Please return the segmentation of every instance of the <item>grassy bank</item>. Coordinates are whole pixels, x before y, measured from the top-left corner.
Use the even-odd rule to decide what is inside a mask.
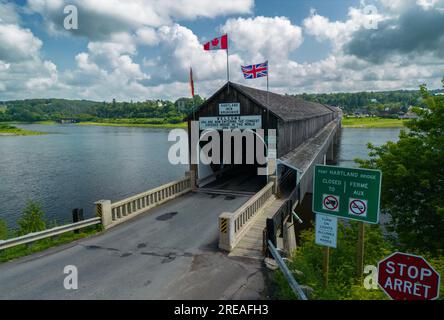
[[[106,126],[129,127],[134,127],[157,128],[187,128],[187,122],[176,123],[172,123],[162,122],[162,120],[158,120],[154,121],[149,119],[117,119],[113,120],[109,119],[101,121],[95,121],[81,122],[77,125],[101,126]]]
[[[0,252],[0,263],[6,262],[12,260],[46,250],[47,249],[69,243],[95,234],[101,231],[99,226],[92,226],[86,228],[79,231],[79,233],[69,232],[50,238],[39,240],[35,242],[28,244],[21,245],[6,249]]]
[[[69,232],[49,238],[40,240],[27,244],[20,245],[3,250],[0,251],[0,263],[8,261],[22,257],[45,250],[49,248],[65,244],[93,235],[101,231],[101,225],[95,225],[79,230],[78,233],[73,232]],[[29,201],[19,220],[17,221],[18,229],[9,229],[6,222],[0,219],[0,240],[9,239],[52,228],[57,226],[53,223],[47,223],[40,205],[37,203]]]
[[[313,230],[303,231],[301,238],[301,242],[288,265],[299,284],[311,287],[313,290],[309,298],[313,300],[390,300],[380,288],[369,290],[364,287],[364,276],[358,277],[356,273],[356,256],[358,232],[358,226],[357,222],[351,222],[349,226],[338,224],[338,244],[336,249],[330,249],[329,280],[328,286],[324,287],[323,267],[324,247],[315,244],[315,234]],[[377,262],[398,250],[385,239],[379,226],[365,225],[365,243],[364,266],[369,265],[377,266]],[[295,295],[281,272],[276,272],[275,277],[277,288],[273,298],[278,299],[298,299]],[[432,256],[428,253],[422,252],[410,252],[424,257],[430,262],[437,272],[442,274],[444,270],[444,256]],[[442,282],[440,299],[443,299],[443,292],[444,286]]]
[[[0,136],[24,136],[41,135],[46,134],[43,132],[31,131],[29,130],[21,129],[9,124],[0,123]]]
[[[342,118],[342,126],[345,128],[396,128],[403,127],[407,120],[394,119],[384,118],[373,117],[363,118],[347,117]]]

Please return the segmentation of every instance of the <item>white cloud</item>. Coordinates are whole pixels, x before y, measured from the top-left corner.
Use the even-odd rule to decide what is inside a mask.
[[[20,18],[17,12],[17,8],[15,4],[10,2],[7,2],[3,0],[0,0],[0,23],[9,24],[14,24],[19,23],[20,19]]]
[[[0,60],[11,62],[16,62],[36,57],[42,45],[42,41],[35,37],[29,29],[25,29],[13,24],[0,24]]]
[[[155,29],[148,27],[144,27],[142,28],[141,28],[136,31],[138,44],[153,46],[158,44],[159,40]]]
[[[252,0],[187,0],[169,1],[147,0],[72,0],[79,8],[79,31],[72,34],[61,29],[63,22],[63,0],[28,0],[28,9],[41,15],[51,31],[69,36],[84,35],[89,43],[85,49],[73,53],[75,65],[71,70],[61,70],[41,54],[42,42],[29,30],[22,27],[16,6],[0,1],[0,18],[8,13],[9,20],[0,20],[0,38],[3,42],[0,48],[0,89],[2,98],[49,97],[82,98],[100,100],[144,100],[154,98],[175,98],[189,95],[188,75],[190,65],[194,70],[196,92],[207,97],[226,81],[226,54],[223,50],[206,52],[202,48],[203,39],[180,23],[202,17],[210,18],[234,14],[244,14],[252,11],[254,4]],[[439,17],[444,0],[379,0],[377,6],[379,13],[370,17],[378,22],[379,30],[367,30],[362,26],[369,17],[364,10],[364,2],[348,9],[346,19],[335,20],[319,14],[314,9],[300,25],[293,24],[288,17],[266,17],[262,16],[229,18],[214,32],[214,36],[221,33],[229,33],[231,80],[260,88],[265,88],[265,79],[250,81],[243,80],[240,65],[270,61],[270,84],[273,91],[284,93],[377,90],[408,88],[413,89],[424,82],[437,87],[444,72],[444,55],[439,55],[444,46]],[[319,61],[307,62],[295,60],[294,53],[304,45],[304,37],[331,44],[329,55]],[[435,22],[437,32],[428,32],[417,40],[410,38],[405,41],[393,31],[404,26],[404,21],[418,32]],[[418,19],[417,15],[433,19]],[[371,52],[375,57],[368,56],[365,52]],[[413,31],[403,35],[415,35]],[[404,48],[398,44],[410,44]]]
[[[303,40],[301,28],[292,24],[288,18],[284,17],[267,17],[260,16],[253,18],[245,18],[229,19],[221,28],[222,32],[229,34],[230,40],[234,45],[234,50],[242,52],[253,59],[266,59],[279,60],[287,58],[289,54],[300,46]]]
[[[0,79],[1,87],[0,89],[5,97],[16,98],[24,97],[35,94],[40,96],[42,91],[59,88],[58,73],[56,65],[49,60],[43,60],[41,57],[41,50],[43,43],[40,39],[35,36],[31,30],[21,26],[21,20],[17,12],[18,8],[16,5],[0,1]]]
[[[304,32],[314,37],[320,42],[328,40],[332,43],[335,50],[340,50],[342,46],[352,38],[353,33],[359,30],[374,26],[376,27],[388,17],[376,12],[370,14],[366,11],[365,6],[359,8],[350,7],[348,13],[348,19],[344,21],[330,21],[330,19],[324,16],[317,14],[315,10],[312,10],[310,16],[303,20]]]
[[[126,32],[146,27],[160,27],[164,25],[169,25],[178,20],[193,20],[200,17],[213,18],[230,14],[241,14],[250,13],[254,4],[253,0],[135,0],[71,0],[70,4],[76,5],[82,18],[79,21],[79,29],[73,33],[85,36],[91,39],[103,39],[116,32]],[[41,14],[44,18],[50,30],[63,31],[63,0],[28,0],[28,6],[31,11]]]

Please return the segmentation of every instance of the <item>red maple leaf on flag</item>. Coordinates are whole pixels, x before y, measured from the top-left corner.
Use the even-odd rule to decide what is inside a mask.
[[[227,35],[223,35],[223,36],[216,38],[204,44],[204,50],[208,51],[209,50],[217,50],[222,49],[227,50],[228,48],[228,37]]]

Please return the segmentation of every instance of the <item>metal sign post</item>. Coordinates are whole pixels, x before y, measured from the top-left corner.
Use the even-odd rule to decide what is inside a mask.
[[[363,273],[364,265],[364,250],[365,230],[365,226],[363,222],[358,222],[359,226],[358,234],[357,255],[357,275],[359,278],[362,277]]]
[[[338,217],[350,220],[355,220],[359,222],[356,262],[356,271],[358,277],[362,277],[364,265],[364,257],[365,223],[375,224],[379,223],[381,185],[382,174],[380,170],[375,170],[355,168],[348,168],[324,165],[316,165],[314,170],[313,185],[313,212],[333,217]],[[325,265],[328,261],[328,257],[324,251],[324,276],[329,267]],[[325,282],[328,283],[328,277]]]
[[[323,270],[324,282],[324,287],[328,287],[329,267],[329,262],[330,248],[336,248],[337,242],[337,219],[336,217],[320,214],[316,214],[315,228],[316,230],[315,240],[316,244],[324,246]]]

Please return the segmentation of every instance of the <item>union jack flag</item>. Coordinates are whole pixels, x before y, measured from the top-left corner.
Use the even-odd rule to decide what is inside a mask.
[[[243,74],[245,79],[256,79],[256,78],[268,76],[268,61],[266,61],[266,62],[258,64],[246,66],[241,66]]]

